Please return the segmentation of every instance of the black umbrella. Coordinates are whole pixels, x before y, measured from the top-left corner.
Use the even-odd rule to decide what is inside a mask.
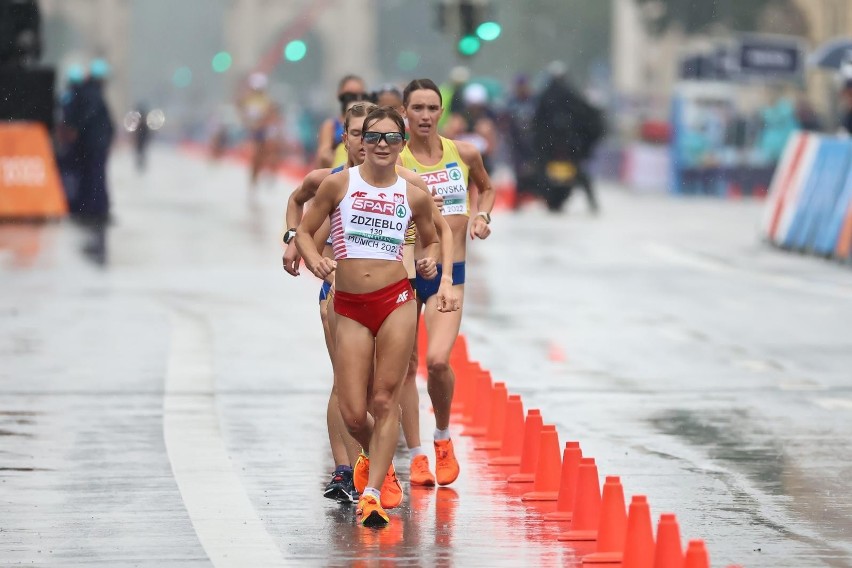
[[[829,69],[839,69],[843,63],[852,64],[852,38],[837,38],[827,42],[818,48],[810,55],[809,60],[810,64],[816,66]]]

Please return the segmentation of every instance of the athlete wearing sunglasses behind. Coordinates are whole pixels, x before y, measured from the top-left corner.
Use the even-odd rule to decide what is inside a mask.
[[[330,176],[321,183],[312,206],[297,229],[296,244],[309,269],[321,279],[335,271],[334,309],[337,315],[335,360],[340,408],[346,427],[370,457],[367,486],[360,497],[356,512],[365,526],[384,526],[390,520],[381,504],[381,487],[392,459],[399,431],[399,396],[415,335],[416,313],[412,290],[402,263],[402,245],[409,220],[414,220],[426,257],[438,257],[439,245],[432,218],[433,204],[429,196],[397,174],[396,162],[404,142],[404,125],[401,115],[387,107],[374,110],[365,118],[362,137],[366,152],[364,164]],[[317,252],[313,238],[328,215],[332,217],[332,234],[335,261],[325,258]],[[451,275],[446,275],[439,284],[435,302],[440,311],[458,310],[458,301],[453,295]],[[445,264],[453,260],[446,246],[441,258]],[[369,420],[368,407],[372,410],[373,422]]]
[[[346,430],[341,417],[335,387],[331,393],[327,407],[327,424],[335,469],[323,493],[326,497],[343,501],[357,501],[357,492],[353,482],[352,467],[359,455],[359,446]],[[376,106],[370,103],[356,103],[347,110],[344,121],[343,143],[348,152],[348,167],[361,164],[365,155],[361,136],[364,119]],[[286,216],[286,227],[296,227],[301,221],[305,204],[313,198],[319,185],[326,177],[343,169],[321,168],[310,173],[291,195],[288,201]],[[320,291],[320,307],[327,348],[334,368],[333,349],[334,324],[333,297],[332,275],[324,281]],[[299,275],[300,257],[293,241],[295,229],[289,229],[285,234],[285,241],[288,245],[283,258],[284,269],[293,276]],[[388,508],[398,505],[402,498],[401,489],[391,466],[382,489],[382,500]],[[442,248],[447,246],[447,254],[451,254],[452,232],[437,207],[433,207],[433,221],[441,238]],[[327,257],[332,258],[331,245],[325,241],[329,232],[327,221],[316,235],[317,250]],[[428,189],[418,175],[403,168],[397,168],[400,175],[428,194]],[[417,269],[424,278],[433,278],[438,274],[435,265],[427,260],[421,260],[417,265]],[[415,271],[413,250],[404,260],[409,277],[413,278]],[[366,479],[359,480],[359,486],[362,490]],[[410,412],[403,404],[403,414]],[[413,244],[405,248],[415,248]]]
[[[400,154],[401,164],[422,176],[432,192],[443,199],[442,212],[452,229],[454,254],[452,266],[446,262],[439,266],[439,274],[451,273],[457,298],[463,304],[467,237],[485,239],[490,235],[490,214],[494,204],[495,195],[480,152],[470,143],[450,140],[439,135],[437,127],[443,112],[441,94],[437,85],[428,78],[410,81],[404,90],[403,99],[409,130],[409,142]],[[422,306],[428,338],[426,361],[428,373],[427,386],[435,416],[434,444],[436,459],[435,477],[430,473],[428,459],[420,446],[410,446],[411,462],[411,485],[417,485],[452,484],[460,473],[449,431],[450,409],[454,391],[455,376],[449,363],[450,352],[459,333],[462,310],[447,312],[440,308],[440,299],[435,297],[436,289],[432,281],[416,278],[418,314]],[[406,378],[403,397],[407,400],[418,398],[414,377],[416,373],[417,361],[416,351]],[[479,190],[478,210],[472,218],[469,184],[472,180]],[[419,417],[407,417],[406,429],[415,429],[419,424]],[[407,432],[409,441],[420,438],[414,434]],[[410,402],[406,406],[418,407]]]
[[[348,107],[354,102],[367,101],[369,97],[364,80],[356,75],[346,75],[339,81],[337,97],[340,104],[340,117],[323,121],[318,133],[316,159],[317,167],[321,168],[330,167],[338,167],[346,164],[347,157],[345,148],[342,144],[343,130],[343,118]]]

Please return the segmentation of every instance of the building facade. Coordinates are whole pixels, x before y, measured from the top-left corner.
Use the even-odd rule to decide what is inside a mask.
[[[84,64],[94,57],[106,57],[112,68],[107,97],[113,109],[122,114],[141,99],[158,99],[168,95],[172,75],[178,67],[191,69],[195,88],[194,97],[205,96],[227,101],[250,72],[260,68],[269,73],[281,61],[281,43],[310,33],[321,56],[316,67],[323,88],[333,88],[341,75],[354,72],[371,79],[376,76],[374,0],[180,0],[40,0],[45,33],[45,62],[56,65],[60,74],[72,63]],[[211,58],[219,51],[229,52],[233,64],[222,76],[213,76],[210,67]],[[353,36],[339,30],[357,30],[358,49],[352,49]],[[298,82],[299,74],[284,72],[278,78]]]

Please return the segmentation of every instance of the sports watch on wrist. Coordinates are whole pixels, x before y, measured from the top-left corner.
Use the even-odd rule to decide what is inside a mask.
[[[296,230],[291,228],[292,229],[289,229],[285,232],[283,237],[283,241],[285,244],[289,244],[295,236],[296,234]]]
[[[478,216],[482,216],[487,224],[490,224],[491,220],[491,218],[490,213],[486,212],[480,212],[476,215]]]

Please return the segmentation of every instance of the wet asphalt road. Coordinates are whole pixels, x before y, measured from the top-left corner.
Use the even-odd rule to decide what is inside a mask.
[[[517,493],[458,436],[463,474],[453,489],[410,491],[390,530],[378,532],[354,527],[351,509],[333,505],[319,494],[329,468],[324,412],[330,374],[316,308],[317,281],[308,275],[294,280],[280,270],[281,215],[290,184],[279,182],[247,198],[243,169],[226,163],[216,167],[160,147],[146,176],[136,178],[127,155],[119,154],[112,165],[116,221],[103,235],[68,223],[0,227],[0,565],[190,566],[333,565],[572,565],[578,552],[554,540],[561,527],[541,522],[541,510],[516,505]],[[760,204],[635,195],[607,186],[602,194],[603,215],[593,218],[578,194],[567,215],[551,216],[538,209],[495,215],[493,238],[471,245],[464,324],[473,356],[559,428],[560,443],[576,438],[604,475],[621,475],[626,494],[648,494],[655,522],[660,512],[676,512],[684,538],[705,538],[714,566],[852,566],[852,460],[852,269],[763,247],[755,237]],[[408,459],[400,452],[396,465],[405,479]],[[426,400],[421,413],[425,432],[431,431]]]

